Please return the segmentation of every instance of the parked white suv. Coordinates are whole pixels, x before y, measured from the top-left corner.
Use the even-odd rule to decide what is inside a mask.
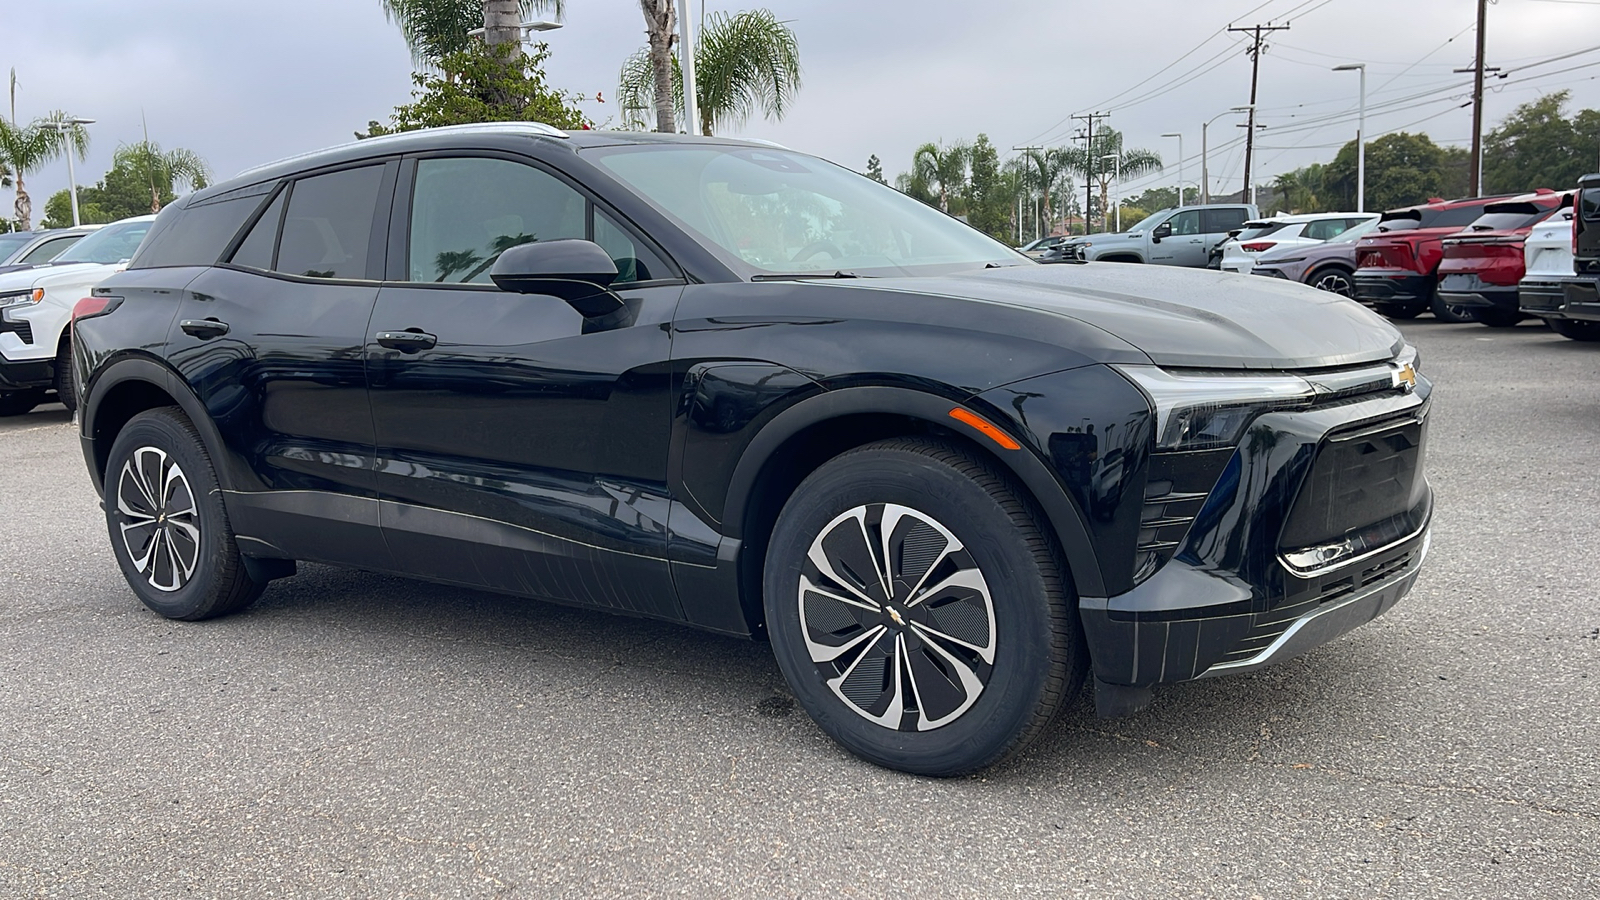
[[[121,269],[137,248],[156,217],[144,215],[107,225],[79,241],[46,266],[0,275],[0,416],[22,415],[48,399],[50,390],[71,410],[77,406],[71,375],[70,324],[73,306],[105,278]]]
[[[1572,250],[1573,210],[1570,206],[1556,210],[1533,226],[1524,244],[1525,273],[1518,285],[1518,300],[1521,313],[1543,317],[1552,329],[1569,338],[1587,341],[1600,340],[1600,323],[1570,319],[1563,313],[1565,284],[1584,278],[1575,274],[1574,257]]]
[[[1341,213],[1337,212],[1280,216],[1245,223],[1241,231],[1224,243],[1220,267],[1224,271],[1250,274],[1257,257],[1262,252],[1295,246],[1306,246],[1324,242],[1338,236],[1350,228],[1377,219],[1378,213]]]

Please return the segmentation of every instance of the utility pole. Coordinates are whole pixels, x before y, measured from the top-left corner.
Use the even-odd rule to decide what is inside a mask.
[[[1097,160],[1093,150],[1094,129],[1096,120],[1109,118],[1110,112],[1100,113],[1092,112],[1084,115],[1074,115],[1069,118],[1087,120],[1087,129],[1084,136],[1086,141],[1085,158],[1087,163],[1086,182],[1086,202],[1083,210],[1084,228],[1085,235],[1089,234],[1089,211],[1092,204],[1094,172]],[[1102,209],[1102,220],[1106,212]]]
[[[1263,49],[1263,34],[1290,29],[1288,24],[1274,25],[1263,25],[1259,24],[1247,27],[1228,26],[1228,32],[1239,32],[1253,35],[1251,46],[1247,52],[1252,59],[1252,73],[1249,106],[1250,110],[1247,131],[1244,171],[1245,180],[1243,196],[1250,197],[1253,177],[1253,142],[1256,129],[1255,116],[1259,66],[1259,58]]]
[[[1478,0],[1477,9],[1475,62],[1471,70],[1474,74],[1472,145],[1469,179],[1469,194],[1474,197],[1481,196],[1483,83],[1485,71],[1485,35],[1487,0]],[[1457,68],[1455,72],[1470,71]]]

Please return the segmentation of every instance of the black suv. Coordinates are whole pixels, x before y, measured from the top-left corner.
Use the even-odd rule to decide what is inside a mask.
[[[440,129],[363,141],[252,170],[165,209],[131,264],[79,303],[74,322],[85,459],[104,503],[113,553],[137,596],[161,615],[195,620],[240,610],[302,560],[348,565],[768,638],[793,692],[824,730],[862,757],[910,772],[949,775],[992,764],[1033,739],[1092,671],[1103,714],[1137,709],[1154,684],[1247,670],[1303,652],[1381,614],[1411,588],[1426,550],[1432,497],[1422,467],[1430,389],[1397,331],[1352,301],[1292,283],[1108,264],[1042,266],[900,193],[820,159],[753,142],[502,125]]]

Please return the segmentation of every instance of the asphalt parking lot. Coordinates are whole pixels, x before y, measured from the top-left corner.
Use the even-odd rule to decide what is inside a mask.
[[[1305,657],[1264,672],[1167,688],[1137,717],[1098,722],[1085,694],[1037,749],[1005,769],[943,782],[878,770],[836,749],[790,701],[767,648],[674,627],[327,567],[305,566],[244,614],[200,625],[169,622],[140,607],[116,569],[67,414],[54,405],[0,426],[0,897],[832,897],[1597,897],[1600,882],[1600,345],[1579,345],[1530,322],[1508,331],[1422,320],[1403,325],[1438,385],[1428,468],[1439,499],[1433,549],[1415,592],[1384,618]]]

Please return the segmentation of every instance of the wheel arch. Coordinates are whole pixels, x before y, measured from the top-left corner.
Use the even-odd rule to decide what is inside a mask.
[[[1137,253],[1124,251],[1120,251],[1107,254],[1096,258],[1094,261],[1116,263],[1144,264],[1145,260]]]
[[[221,438],[203,405],[181,378],[163,363],[145,356],[129,356],[104,364],[93,376],[80,398],[80,431],[86,461],[97,492],[103,494],[105,469],[112,444],[123,427],[142,411],[168,406],[178,406],[198,431],[209,455],[216,460]],[[219,481],[224,472],[218,467]]]
[[[948,416],[962,402],[909,388],[866,386],[826,392],[803,400],[773,418],[750,442],[733,471],[722,519],[727,535],[741,542],[738,571],[739,593],[747,621],[756,627],[762,620],[762,576],[768,542],[780,511],[802,481],[824,463],[849,449],[889,438],[916,435],[933,436],[992,462],[1040,513],[1062,549],[1070,585],[1078,595],[1103,596],[1104,581],[1084,517],[1070,496],[1059,485],[1044,462],[1027,449],[1005,449]]]

